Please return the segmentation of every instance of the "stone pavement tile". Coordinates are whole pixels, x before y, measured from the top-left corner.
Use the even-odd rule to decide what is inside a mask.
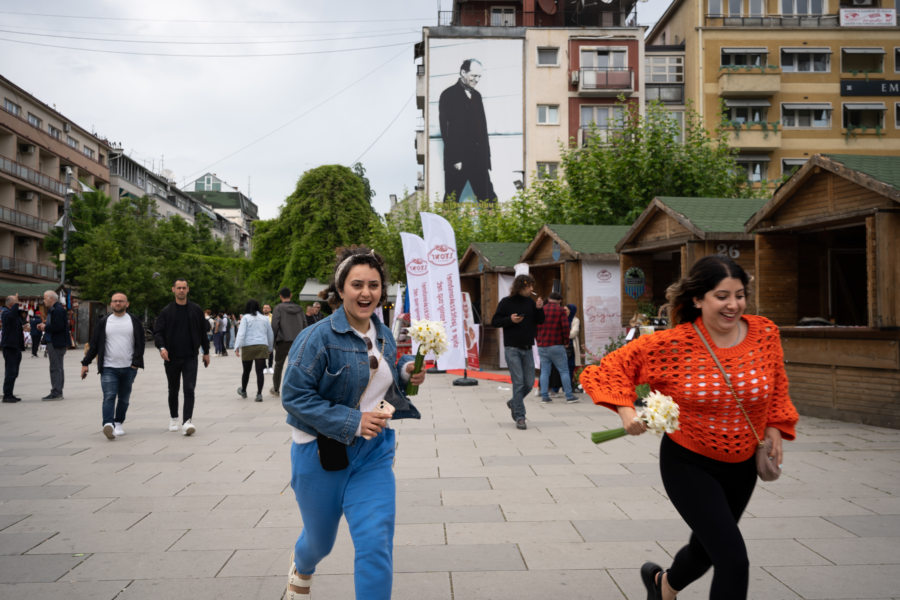
[[[181,497],[216,495],[238,496],[245,495],[278,495],[289,486],[289,476],[283,481],[276,483],[252,483],[248,482],[234,483],[202,483],[192,482],[177,494]]]
[[[555,501],[547,490],[537,489],[533,490],[480,490],[470,491],[448,490],[443,492],[444,504],[448,506],[460,506],[493,505],[512,502],[519,502],[532,504],[537,503],[554,503]]]
[[[397,512],[396,524],[451,523],[487,523],[504,521],[504,517],[497,504],[475,504],[477,505],[443,506],[411,506]]]
[[[119,593],[128,585],[129,581],[72,582],[64,581],[55,583],[34,583],[0,584],[0,598],[7,600],[30,600],[56,598],[64,598],[68,600],[113,600],[117,598]]]
[[[185,511],[154,511],[136,524],[130,531],[143,532],[161,530],[183,530],[237,528],[253,528],[263,518],[265,511],[261,509],[248,509],[238,510],[219,509],[206,511],[199,510]]]
[[[540,570],[524,572],[452,572],[454,597],[470,600],[526,600],[533,599],[600,600],[624,598],[616,585],[607,572],[600,570]]]
[[[223,578],[254,577],[283,575],[285,584],[287,579],[287,574],[290,567],[290,556],[293,543],[281,549],[246,549],[236,550],[227,563],[216,577]]]
[[[440,474],[442,478],[470,478],[498,476],[532,477],[534,473],[529,464],[523,464],[518,466],[500,466],[490,467],[480,466],[472,467],[448,466],[440,468]]]
[[[126,513],[102,512],[89,512],[76,515],[69,513],[62,513],[46,514],[37,512],[18,521],[14,524],[3,530],[3,533],[40,533],[49,532],[53,533],[65,531],[71,533],[80,532],[125,531],[146,517],[147,513]]]
[[[561,502],[550,504],[543,503],[535,504],[526,504],[518,502],[502,503],[500,507],[509,522],[560,521],[567,521],[601,519],[615,520],[620,519],[624,520],[628,518],[617,505],[611,502],[583,503]]]
[[[758,567],[781,566],[818,566],[831,564],[828,559],[818,553],[803,541],[784,539],[778,540],[746,540],[747,548],[751,566]],[[664,547],[673,557],[680,548],[688,542],[688,534],[675,541],[661,541],[660,545]]]
[[[402,546],[406,546],[439,545],[447,543],[447,535],[445,532],[445,525],[441,523],[430,523],[426,524],[399,524],[395,526],[395,532],[394,543],[395,547]]]
[[[37,462],[44,463],[47,457],[69,457],[77,455],[89,449],[85,446],[71,447],[47,447],[41,445],[17,447],[13,448],[7,447],[0,451],[0,459],[14,457],[22,459],[23,464],[33,464]]]
[[[102,553],[93,554],[68,573],[65,579],[71,581],[87,581],[148,579],[155,580],[190,578],[202,579],[215,577],[231,556],[232,550],[226,551],[205,551]],[[172,597],[190,597],[177,594]]]
[[[273,494],[267,494],[227,495],[215,508],[230,509],[246,509],[250,508],[275,509],[285,509],[292,508],[297,511],[296,499],[293,492],[289,487],[283,491]]]
[[[221,495],[214,496],[136,497],[118,498],[104,506],[98,513],[114,513],[118,512],[146,514],[155,511],[175,511],[210,510],[222,503],[226,498]]]
[[[398,492],[421,492],[437,490],[439,491],[448,490],[485,490],[490,489],[490,483],[486,477],[450,477],[444,476],[440,478],[433,478],[397,481],[397,488]]]
[[[0,474],[3,479],[4,486],[14,487],[39,486],[63,486],[72,483],[67,481],[63,481],[61,476],[41,468],[36,469],[29,469],[27,473],[19,474]]]
[[[302,525],[299,510],[295,502],[293,507],[273,509],[266,510],[264,515],[255,526],[256,528],[271,527],[283,527],[296,525],[298,528]]]
[[[766,567],[767,571],[806,600],[832,600],[889,598],[896,597],[900,586],[900,569],[895,565],[872,565],[840,566],[816,567]]]
[[[598,516],[594,519],[587,519],[573,520],[573,525],[585,541],[589,542],[610,541],[685,540],[690,536],[690,528],[680,519],[659,519],[647,521],[627,519],[624,515],[617,519]]]
[[[38,532],[10,533],[5,531],[0,533],[0,555],[15,555],[24,554],[50,537],[54,535],[54,532]]]
[[[181,463],[191,455],[183,452],[173,452],[171,453],[141,454],[126,454],[103,457],[102,461],[104,464],[109,463]]]
[[[849,530],[831,522],[836,516],[828,519],[817,517],[776,517],[772,518],[750,517],[744,516],[740,522],[740,528],[745,540],[758,539],[789,539],[812,538],[844,538],[855,536]]]
[[[29,499],[61,499],[70,497],[82,489],[86,486],[70,486],[56,485],[34,486],[9,486],[5,485],[0,488],[0,502],[10,500]]]
[[[73,532],[67,531],[61,531],[30,551],[29,555],[68,554],[85,554],[103,552],[132,552],[138,549],[149,552],[162,552],[168,549],[180,538],[184,535],[184,530],[126,531],[127,532],[113,531],[92,532],[82,530]]]
[[[34,582],[52,582],[56,581],[74,567],[86,559],[69,555],[15,555],[13,556],[0,556],[0,584]]]
[[[542,570],[627,568],[642,564],[648,560],[667,560],[659,545],[652,541],[615,541],[617,542],[547,543],[527,543],[519,544],[520,551],[529,571]]]
[[[847,499],[854,498],[890,498],[891,494],[871,486],[846,480],[838,481],[798,482],[782,478],[775,482],[757,488],[771,493],[774,497],[795,499],[806,498],[842,498]]]
[[[13,526],[23,520],[27,519],[30,516],[27,514],[0,514],[0,531],[2,531]]]
[[[748,598],[752,600],[801,600],[798,595],[763,569],[751,565],[749,576],[749,583]],[[629,600],[643,600],[646,596],[646,592],[640,578],[639,569],[609,569],[610,574]],[[710,571],[678,594],[679,600],[706,600],[709,596],[712,577],[712,572]],[[669,565],[668,561],[653,561],[663,565]]]
[[[431,478],[440,476],[440,469],[436,466],[420,466],[420,467],[400,465],[395,465],[394,467],[395,479],[402,479]]]
[[[889,564],[900,565],[900,537],[887,537],[883,538],[871,537],[863,538],[817,539],[802,539],[798,541],[835,564],[842,565],[870,565]],[[796,565],[788,562],[782,564]]]
[[[276,600],[281,597],[285,589],[287,578],[286,573],[284,577],[251,577],[241,578],[219,577],[191,577],[183,579],[136,581],[127,587],[115,600],[156,600],[163,598],[201,600],[244,600],[270,598]]]
[[[49,514],[82,514],[99,510],[111,502],[109,498],[83,499],[66,498],[62,499],[48,499],[39,498],[35,499],[22,499],[10,500],[0,503],[0,514],[30,514],[34,513]]]
[[[624,487],[655,486],[660,490],[662,486],[661,478],[658,472],[637,474],[629,472],[622,465],[608,465],[610,473],[602,472],[599,475],[596,469],[592,469],[586,474],[597,487],[603,487],[608,486],[624,488]]]
[[[678,518],[679,515],[668,499],[651,500],[635,499],[621,499],[614,502],[628,517],[637,521],[644,520],[669,519]]]
[[[863,537],[871,537],[900,536],[900,515],[872,515],[868,516],[833,516],[827,517],[827,520],[839,527],[855,535]],[[810,535],[812,536],[795,536],[798,537],[826,537],[822,536]]]
[[[491,467],[533,465],[570,465],[572,464],[568,457],[562,454],[522,455],[514,454],[516,455],[499,456],[493,455],[484,457],[483,462],[484,466]]]
[[[242,549],[265,549],[290,547],[294,543],[299,532],[293,527],[268,527],[266,528],[252,528],[204,529],[190,530],[185,534],[169,549],[173,552]]]
[[[488,477],[492,488],[499,490],[533,490],[550,489],[552,494],[553,489],[582,488],[596,489],[594,484],[587,477],[578,474],[570,475],[519,477],[497,476]]]
[[[447,543],[453,545],[470,545],[500,543],[525,544],[568,542],[581,542],[582,538],[567,520],[546,522],[461,523],[446,523]]]
[[[598,502],[627,501],[633,500],[637,496],[642,497],[644,502],[657,501],[668,501],[666,497],[661,494],[652,486],[644,488],[609,486],[595,487],[592,483],[590,487],[554,487],[549,490],[552,496],[559,502],[584,503]]]
[[[102,498],[119,498],[123,499],[153,497],[172,497],[186,489],[186,484],[154,479],[149,482],[140,484],[130,484],[118,481],[114,478],[108,478],[86,487],[71,496],[77,499]]]
[[[822,516],[824,517],[840,515],[870,515],[870,511],[849,501],[838,498],[793,498],[789,499],[765,500],[757,500],[751,503],[747,510],[747,514],[760,517]]]
[[[863,497],[854,497],[850,496],[848,500],[862,507],[879,515],[900,515],[900,497],[894,496],[881,498]]]
[[[430,491],[402,492],[396,492],[396,502],[398,511],[413,506],[440,506],[442,503],[442,498],[440,490],[434,490]]]
[[[449,571],[523,571],[527,569],[515,544],[484,544],[482,545],[461,545],[403,546],[394,548],[394,573]]]

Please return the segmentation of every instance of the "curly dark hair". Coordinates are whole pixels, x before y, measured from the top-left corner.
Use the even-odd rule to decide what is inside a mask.
[[[516,277],[510,289],[509,296],[516,296],[526,287],[530,285],[533,286],[536,284],[534,277],[528,274],[522,274],[517,276]]]
[[[360,265],[366,265],[376,270],[379,274],[381,281],[381,296],[378,302],[377,306],[384,304],[387,299],[387,283],[383,258],[372,249],[365,246],[353,246],[349,248],[337,248],[335,269],[328,287],[319,295],[333,307],[340,306],[341,302],[339,292],[343,287],[349,273],[353,266]]]
[[[709,291],[715,288],[722,280],[730,277],[738,279],[744,284],[745,294],[749,294],[749,286],[752,279],[741,266],[728,257],[719,255],[711,255],[700,259],[694,263],[687,275],[668,287],[666,291],[667,306],[669,310],[670,326],[695,321],[701,314],[701,310],[694,306],[694,298],[701,298]]]
[[[259,302],[255,299],[249,299],[245,306],[244,314],[255,315],[260,312],[260,307]]]

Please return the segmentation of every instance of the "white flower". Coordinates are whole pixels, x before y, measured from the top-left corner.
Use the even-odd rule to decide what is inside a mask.
[[[444,326],[442,322],[434,321],[420,320],[412,323],[408,331],[410,337],[419,347],[418,351],[423,354],[433,353],[436,357],[447,351],[448,342]]]
[[[671,397],[654,390],[649,393],[644,399],[644,406],[637,409],[637,419],[643,421],[651,431],[660,435],[664,433],[673,433],[679,429],[679,407]]]

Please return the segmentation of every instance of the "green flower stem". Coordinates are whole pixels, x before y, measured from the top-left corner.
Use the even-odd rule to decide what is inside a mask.
[[[618,428],[604,431],[594,432],[591,435],[591,439],[593,443],[597,444],[622,437],[626,435],[625,428]]]
[[[422,371],[424,363],[425,355],[419,350],[416,355],[414,365],[413,375]],[[408,383],[406,388],[406,392],[407,396],[413,396],[417,394],[419,389],[419,385],[413,385],[412,383]]]

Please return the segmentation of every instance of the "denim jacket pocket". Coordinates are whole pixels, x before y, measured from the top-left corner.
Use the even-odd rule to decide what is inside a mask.
[[[318,388],[319,394],[322,398],[338,404],[343,404],[346,397],[349,380],[349,375],[350,365],[343,365],[336,373],[332,373],[326,368],[323,372]]]

